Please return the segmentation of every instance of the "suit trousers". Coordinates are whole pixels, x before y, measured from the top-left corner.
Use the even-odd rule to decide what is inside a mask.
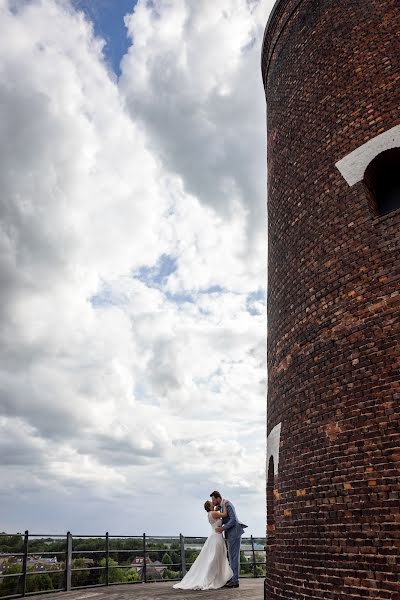
[[[241,538],[239,535],[238,537],[234,537],[231,539],[227,537],[227,541],[229,561],[233,574],[231,581],[235,583],[239,583],[240,565],[240,552]]]

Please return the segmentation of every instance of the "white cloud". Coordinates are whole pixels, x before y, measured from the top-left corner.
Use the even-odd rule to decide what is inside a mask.
[[[226,217],[235,214],[239,203],[247,214],[248,243],[265,228],[265,191],[264,180],[260,175],[265,169],[265,134],[263,125],[265,109],[260,72],[260,48],[267,12],[272,3],[240,0],[222,0],[218,3],[208,0],[201,2],[158,0],[154,2],[139,2],[133,14],[125,19],[133,44],[122,62],[121,86],[126,95],[132,115],[144,124],[152,142],[152,148],[162,159],[166,166],[181,177],[186,190],[194,195],[203,203],[216,209]]]
[[[186,527],[194,534],[208,531],[199,505],[216,486],[232,498],[256,534],[264,532],[265,385],[265,300],[260,290],[264,284],[266,258],[264,200],[264,102],[259,66],[260,41],[269,5],[232,0],[193,2],[140,1],[127,22],[134,43],[123,63],[120,83],[108,70],[102,57],[102,42],[94,37],[90,24],[65,1],[12,2],[0,0],[0,106],[7,119],[0,124],[0,283],[3,294],[0,312],[0,421],[2,454],[6,457],[1,494],[8,514],[3,525],[10,529],[102,529],[173,534]],[[189,525],[170,511],[178,493],[194,513]],[[90,527],[86,519],[88,501],[92,507]],[[44,507],[56,504],[58,510],[50,514]]]

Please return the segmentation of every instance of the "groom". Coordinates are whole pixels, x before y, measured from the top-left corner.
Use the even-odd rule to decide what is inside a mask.
[[[238,520],[234,506],[230,501],[225,501],[225,504],[228,516],[222,520],[222,526],[215,529],[216,533],[221,533],[225,532],[225,538],[227,543],[230,566],[233,572],[233,576],[224,587],[235,588],[239,587],[240,557],[240,551],[241,537],[247,525],[245,525]],[[222,501],[222,497],[218,491],[215,491],[210,494],[213,507],[215,508],[221,505]]]

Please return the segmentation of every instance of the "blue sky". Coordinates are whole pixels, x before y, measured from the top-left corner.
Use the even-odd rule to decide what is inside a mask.
[[[127,36],[127,32],[124,22],[124,15],[132,12],[136,4],[137,0],[73,0],[74,6],[83,11],[93,24],[96,35],[104,39],[106,43],[104,53],[107,61],[118,76],[120,73],[120,62],[123,56],[131,44],[131,40]]]

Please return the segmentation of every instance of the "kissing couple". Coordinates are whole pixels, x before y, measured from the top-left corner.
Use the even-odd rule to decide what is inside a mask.
[[[241,536],[247,526],[240,522],[233,505],[229,500],[223,499],[217,490],[210,494],[211,500],[207,500],[204,505],[212,531],[204,544],[200,553],[183,579],[172,587],[176,589],[206,590],[224,588],[238,588],[239,586]]]

